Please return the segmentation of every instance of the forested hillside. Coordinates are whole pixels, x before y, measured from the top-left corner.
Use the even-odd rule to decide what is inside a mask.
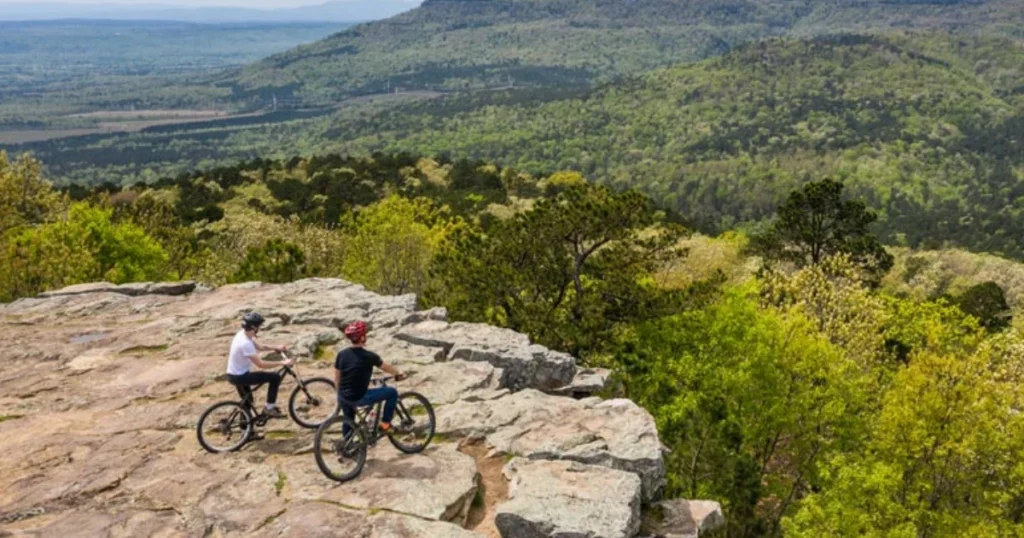
[[[805,40],[774,40],[748,45],[722,57],[651,72],[589,91],[544,89],[461,94],[400,107],[370,105],[342,110],[330,117],[255,127],[224,120],[193,130],[172,127],[113,138],[70,140],[27,146],[47,161],[55,177],[81,183],[150,181],[195,167],[259,156],[285,158],[293,147],[308,153],[332,151],[357,154],[383,150],[486,159],[536,174],[574,168],[596,182],[622,187],[637,186],[660,203],[684,214],[695,228],[712,233],[768,218],[785,194],[811,177],[835,175],[882,213],[878,227],[887,243],[914,246],[955,245],[1017,257],[1024,255],[1024,243],[1015,231],[1024,167],[1024,48],[1011,39],[943,34],[846,36]]]
[[[569,168],[618,187],[637,186],[661,202],[688,215],[701,230],[716,231],[766,217],[788,191],[812,176],[832,175],[843,180],[882,212],[883,237],[894,243],[935,246],[947,241],[979,250],[1022,256],[1024,244],[1013,230],[1023,213],[1016,204],[1024,184],[1024,48],[1012,41],[987,38],[842,36],[805,41],[773,40],[747,46],[720,58],[658,71],[601,88],[589,96],[539,103],[466,105],[466,100],[452,99],[384,113],[367,122],[340,117],[324,138],[329,149],[360,150],[383,148],[484,158],[533,172]]]
[[[327,104],[354,94],[377,93],[398,87],[409,89],[457,89],[587,84],[674,63],[693,61],[724,53],[738,45],[767,36],[792,35],[803,36],[852,31],[883,31],[893,29],[952,29],[1020,36],[1024,18],[1019,1],[993,0],[919,0],[909,1],[825,2],[818,0],[739,0],[727,2],[711,0],[428,0],[419,8],[393,18],[356,27],[313,44],[271,57],[226,80],[239,99],[260,99],[269,94],[298,97],[310,104]]]
[[[843,184],[817,179],[790,194],[764,233],[695,237],[641,193],[594,186],[572,171],[538,178],[486,163],[379,154],[369,158],[324,157],[252,161],[160,181],[150,186],[55,189],[42,175],[39,162],[0,154],[0,302],[88,280],[122,282],[191,278],[210,284],[251,281],[286,282],[309,276],[342,277],[386,293],[417,293],[424,306],[446,306],[454,319],[486,322],[528,333],[534,342],[576,354],[583,365],[613,368],[615,385],[606,396],[627,396],[651,412],[666,450],[666,496],[719,499],[726,513],[728,538],[907,536],[1015,536],[1023,532],[1024,476],[1019,471],[1024,442],[1024,338],[1020,331],[1020,264],[956,252],[897,252],[895,266],[867,227],[876,217],[870,206],[843,191]],[[34,323],[36,312],[8,317],[8,324]],[[772,252],[795,254],[775,261]]]

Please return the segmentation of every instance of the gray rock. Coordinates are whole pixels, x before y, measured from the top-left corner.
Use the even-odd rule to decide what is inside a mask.
[[[436,320],[428,320],[402,328],[395,334],[395,338],[417,345],[443,348],[448,360],[483,361],[503,370],[502,386],[514,391],[529,388],[544,390],[553,390],[571,383],[575,372],[575,359],[569,355],[531,344],[526,336],[507,329],[503,329],[481,324],[463,323],[448,323]]]
[[[577,369],[576,374],[570,384],[551,391],[552,394],[581,398],[593,395],[605,389],[608,385],[611,373],[610,370],[598,368],[587,368],[585,369]]]
[[[422,365],[445,361],[446,357],[443,349],[435,347],[420,346],[396,339],[388,335],[383,336],[373,333],[372,337],[367,346],[381,356],[384,361],[404,367],[410,364]]]
[[[402,368],[411,375],[409,379],[402,383],[402,390],[415,391],[425,395],[434,406],[444,405],[469,398],[476,394],[490,393],[498,389],[501,371],[486,363],[473,363],[461,361],[454,361],[424,365],[412,365]]]
[[[357,479],[340,485],[326,479],[308,456],[302,460],[307,464],[288,473],[289,484],[296,499],[319,500],[362,510],[386,510],[438,521],[451,521],[461,524],[465,519],[478,487],[478,474],[474,459],[457,451],[454,444],[432,446],[422,453],[413,455],[401,454],[384,440],[369,452],[365,468]]]
[[[658,502],[651,506],[644,515],[643,527],[645,534],[656,536],[660,538],[696,538],[725,525],[726,521],[719,503],[712,501],[707,501],[674,499]]]
[[[290,348],[289,355],[298,358],[313,358],[321,347],[335,344],[341,340],[341,334],[337,331],[323,331],[312,334],[306,334],[298,337]]]
[[[533,459],[570,460],[632,472],[641,478],[645,502],[657,498],[664,484],[665,469],[655,423],[650,414],[629,400],[602,401],[596,398],[580,400],[544,394],[535,390],[526,390],[495,399],[483,401],[460,401],[437,410],[438,431],[447,435],[483,438],[499,453],[512,454]]]
[[[43,293],[38,296],[43,298],[108,292],[131,296],[156,295],[167,295],[176,296],[191,293],[198,285],[193,281],[183,281],[185,282],[141,283],[132,283],[117,285],[105,282],[74,285],[57,290]]]
[[[585,537],[590,538],[632,538],[640,527],[641,486],[639,478],[631,473],[575,462],[533,461],[516,458],[506,466],[505,472],[510,481],[509,500],[497,507],[495,523],[503,538]]]
[[[115,290],[117,286],[107,282],[99,282],[95,283],[90,283],[74,285],[56,290],[40,293],[38,297],[44,298],[73,295],[78,295],[101,292],[110,292]]]

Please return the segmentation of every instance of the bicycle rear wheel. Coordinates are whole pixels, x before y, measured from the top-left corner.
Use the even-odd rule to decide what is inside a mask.
[[[360,474],[366,461],[368,444],[364,430],[348,418],[341,415],[336,415],[323,423],[317,430],[314,441],[314,453],[317,464],[321,471],[329,478],[336,481],[343,482],[353,479]]]
[[[249,412],[241,403],[233,401],[225,401],[213,405],[202,414],[197,425],[197,437],[200,444],[207,451],[213,453],[231,452],[239,449],[248,441],[253,432],[254,424]]]
[[[422,452],[429,444],[435,434],[436,422],[434,411],[432,406],[425,396],[411,391],[400,395],[391,429],[388,433],[388,437],[393,446],[404,453],[411,454]]]
[[[288,408],[291,418],[302,427],[313,429],[317,428],[336,413],[337,407],[337,392],[332,381],[323,377],[304,380],[303,386],[296,386],[290,395]]]

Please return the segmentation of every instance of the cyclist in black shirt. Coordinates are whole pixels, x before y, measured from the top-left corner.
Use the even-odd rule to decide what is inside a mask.
[[[338,389],[338,399],[345,416],[354,419],[355,407],[369,406],[380,401],[385,401],[380,427],[386,433],[390,428],[398,398],[397,389],[390,387],[382,387],[369,389],[373,368],[378,367],[385,372],[394,376],[399,382],[407,376],[391,365],[384,363],[378,355],[365,349],[367,334],[366,324],[360,320],[346,327],[344,331],[347,338],[352,342],[352,346],[339,352],[335,362],[335,385]]]

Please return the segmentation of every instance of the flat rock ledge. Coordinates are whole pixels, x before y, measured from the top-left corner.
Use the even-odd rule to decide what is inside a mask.
[[[106,282],[90,283],[70,286],[57,290],[43,293],[38,296],[43,298],[94,293],[117,293],[130,296],[153,295],[167,295],[176,296],[191,293],[197,289],[197,283],[193,281],[182,281],[184,282],[142,283],[133,283],[117,285]]]
[[[587,397],[605,388],[610,372],[577,368],[573,357],[532,344],[525,335],[485,325],[448,321],[445,309],[416,310],[416,296],[385,297],[340,279],[308,279],[286,284],[245,283],[208,289],[194,283],[84,284],[0,305],[0,339],[10,347],[0,385],[0,452],[21,456],[0,459],[0,536],[204,536],[418,538],[636,537],[639,533],[676,538],[696,536],[721,523],[721,510],[695,501],[659,501],[666,474],[653,417],[631,401]],[[372,329],[369,347],[414,375],[399,388],[421,392],[435,404],[438,426],[436,441],[422,454],[401,455],[385,441],[373,448],[360,478],[340,485],[321,475],[311,455],[312,433],[286,420],[270,422],[262,431],[267,437],[231,454],[209,455],[197,445],[194,424],[204,409],[215,402],[237,397],[223,378],[225,356],[242,314],[256,310],[268,319],[262,342],[292,345],[303,378],[331,375],[332,359],[344,341],[339,328],[356,319],[366,320]],[[470,514],[479,509],[485,476],[507,486],[508,495],[486,501],[487,518]],[[483,441],[489,464],[463,452],[461,440]],[[285,404],[295,382],[286,380],[278,401]]]
[[[509,501],[498,506],[495,523],[502,536],[521,538],[545,538],[553,536],[600,538],[632,538],[640,528],[641,486],[638,475],[605,467],[565,461],[535,461],[518,458],[509,462],[504,471],[510,480]]]

